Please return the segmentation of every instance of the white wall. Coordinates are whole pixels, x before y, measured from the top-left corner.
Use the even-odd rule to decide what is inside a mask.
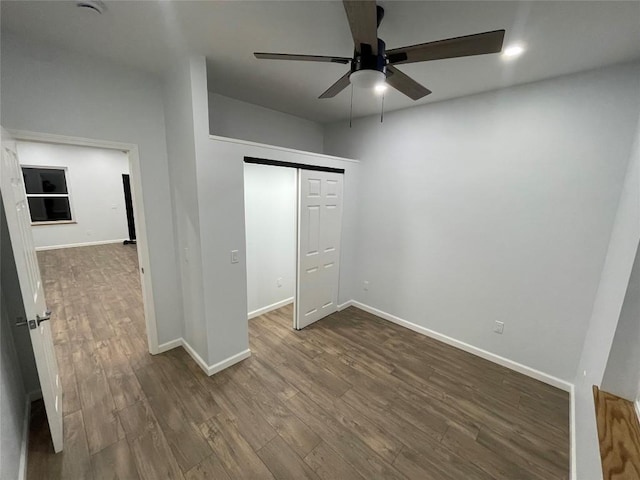
[[[351,131],[345,122],[328,126],[325,131],[325,153],[361,159],[359,214],[357,221],[357,277],[354,290],[356,300],[570,383],[574,378],[598,285],[632,144],[640,103],[640,67],[636,63],[389,113],[382,124],[374,117],[358,120]],[[495,320],[506,323],[503,336],[492,332]],[[361,288],[364,280],[371,282],[367,293]]]
[[[83,147],[30,142],[18,142],[17,146],[20,163],[27,166],[65,167],[66,177],[74,223],[54,225],[33,225],[32,230],[36,248],[81,244],[97,242],[121,241],[129,238],[127,223],[122,174],[129,174],[129,160],[127,155],[121,151]]]
[[[210,134],[286,147],[306,151],[321,153],[323,148],[323,126],[312,121],[210,92],[208,97]]]
[[[249,314],[292,298],[295,292],[296,238],[296,206],[297,202],[296,169],[291,168],[251,164],[244,164],[244,182],[246,237],[246,250],[248,305]],[[277,279],[281,279],[280,286]]]
[[[592,385],[601,385],[628,287],[635,258],[640,240],[640,118],[636,116],[634,128],[635,132],[635,142],[631,153],[624,185],[619,200],[615,221],[611,233],[606,256],[593,306],[575,381],[575,392],[574,396],[575,408],[574,432],[577,469],[577,478],[581,480],[598,480],[602,479],[598,440],[592,391]]]
[[[182,334],[185,341],[207,362],[209,354],[208,350],[206,317],[204,303],[199,217],[199,207],[197,193],[196,151],[192,83],[191,60],[185,57],[172,71],[168,72],[164,80],[164,96],[167,132],[167,146],[173,202],[173,214],[181,289],[183,301],[184,328]]]
[[[137,144],[139,148],[143,200],[146,214],[146,231],[137,233],[139,237],[146,232],[148,242],[159,343],[181,337],[182,311],[175,251],[172,205],[166,147],[162,89],[160,79],[130,68],[119,66],[93,57],[65,52],[40,43],[27,41],[3,31],[1,42],[1,71],[0,84],[2,125],[6,128]]]
[[[612,346],[607,363],[601,387],[605,391],[633,401],[638,398],[640,382],[640,247],[636,253],[636,257],[622,307]]]

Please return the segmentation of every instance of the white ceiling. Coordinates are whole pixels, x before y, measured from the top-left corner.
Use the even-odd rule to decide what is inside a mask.
[[[186,51],[205,55],[208,60],[210,90],[239,99],[321,122],[335,121],[349,117],[350,88],[333,99],[317,100],[318,95],[348,70],[346,65],[258,60],[251,55],[255,51],[351,56],[353,46],[343,6],[339,1],[165,1],[110,1],[103,16],[76,8],[74,1],[2,1],[2,29],[68,49],[106,58],[157,73],[161,73],[178,53]],[[391,89],[385,96],[385,110],[392,110],[538,80],[640,58],[640,1],[538,1],[530,2],[440,1],[381,1],[387,13],[378,33],[389,49],[407,45],[502,28],[506,29],[506,45],[515,42],[526,45],[526,53],[516,60],[505,61],[499,54],[405,65],[400,69],[435,92],[417,103]],[[354,117],[380,112],[380,98],[370,93],[356,90],[354,96]]]

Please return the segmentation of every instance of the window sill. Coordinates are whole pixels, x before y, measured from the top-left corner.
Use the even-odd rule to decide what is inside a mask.
[[[65,224],[77,224],[77,222],[72,220],[68,220],[70,221],[52,221],[32,222],[31,225],[34,226],[52,225]]]

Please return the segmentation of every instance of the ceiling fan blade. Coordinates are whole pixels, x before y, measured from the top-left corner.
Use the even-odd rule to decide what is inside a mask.
[[[323,93],[319,97],[320,99],[329,98],[333,98],[350,84],[349,75],[350,77],[351,72],[349,71]]]
[[[283,60],[303,61],[322,62],[331,63],[348,64],[351,62],[351,58],[341,57],[311,55],[289,54],[256,52],[254,54],[256,58],[260,59]]]
[[[502,48],[505,30],[497,30],[493,31],[453,38],[431,42],[389,50],[387,50],[387,57],[390,64],[401,64],[443,59],[478,55],[496,53],[500,52]]]
[[[431,93],[431,91],[414,80],[393,66],[389,65],[387,67],[387,76],[386,83],[393,87],[402,93],[414,100],[417,100]]]
[[[343,0],[344,6],[351,31],[354,42],[356,52],[361,53],[362,48],[361,44],[369,45],[373,54],[377,55],[378,51],[377,28],[377,9],[375,0],[359,1]]]

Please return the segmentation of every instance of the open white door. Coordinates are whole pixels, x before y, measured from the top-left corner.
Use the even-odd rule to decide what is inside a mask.
[[[55,452],[61,451],[63,447],[62,395],[57,363],[53,343],[49,319],[50,314],[47,310],[41,277],[32,235],[30,216],[21,169],[18,161],[15,140],[2,128],[2,162],[0,166],[0,188],[13,252],[25,311],[28,321],[28,325],[47,416]]]
[[[300,169],[298,177],[298,246],[296,308],[296,328],[301,329],[320,319],[337,311],[339,279],[339,267],[343,194],[343,175],[338,173]]]

